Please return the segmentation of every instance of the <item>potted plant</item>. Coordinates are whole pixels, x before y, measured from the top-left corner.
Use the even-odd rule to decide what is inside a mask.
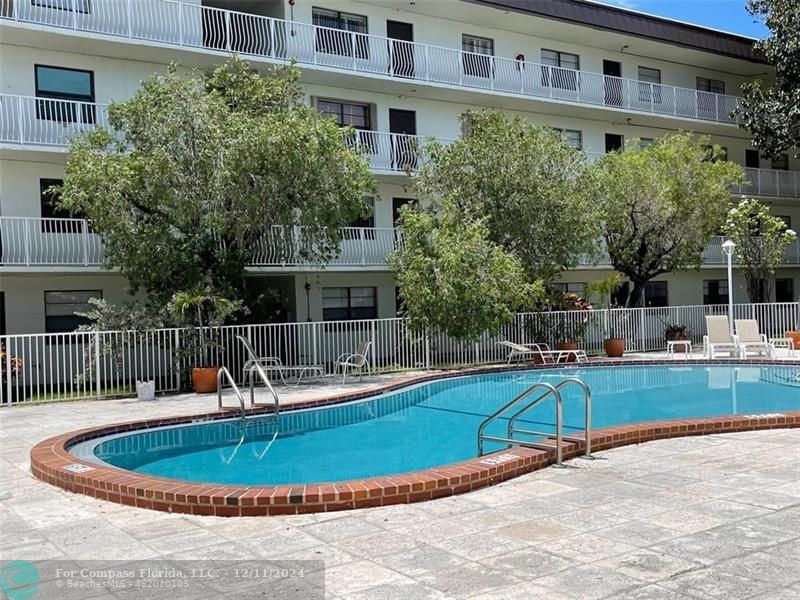
[[[209,393],[217,391],[217,376],[220,367],[215,358],[215,350],[218,344],[214,339],[209,337],[208,327],[218,327],[231,315],[241,309],[241,304],[230,300],[218,294],[208,285],[199,285],[191,290],[175,293],[167,305],[169,312],[180,322],[192,325],[195,338],[191,354],[197,362],[191,370],[192,387],[196,393]]]
[[[561,312],[559,321],[556,350],[577,350],[579,342],[583,341],[590,322],[590,312],[592,308],[591,304],[586,300],[573,293],[562,293],[553,303],[554,309]],[[565,355],[563,362],[575,362],[578,358],[574,355]],[[585,311],[580,314],[574,314],[578,311]]]
[[[664,335],[666,341],[683,340],[689,341],[691,333],[687,326],[676,324],[665,324]],[[685,352],[688,350],[687,345],[683,344],[675,344],[674,347],[675,352]]]
[[[604,324],[604,349],[608,357],[619,357],[623,356],[625,348],[625,338],[617,336],[612,324],[612,302],[611,298],[613,294],[621,284],[623,279],[619,273],[613,273],[607,277],[591,283],[587,285],[587,296],[595,295],[599,296],[602,305],[606,312]]]

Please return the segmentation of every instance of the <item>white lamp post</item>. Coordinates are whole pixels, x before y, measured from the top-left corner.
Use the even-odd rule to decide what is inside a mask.
[[[735,247],[735,243],[729,239],[722,244],[722,249],[727,258],[727,270],[728,292],[728,309],[729,331],[732,338],[734,333],[733,310],[733,291],[732,268],[732,258]]]

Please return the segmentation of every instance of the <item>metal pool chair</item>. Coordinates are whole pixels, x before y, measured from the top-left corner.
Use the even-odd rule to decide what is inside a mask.
[[[284,366],[280,358],[271,356],[263,357],[258,357],[249,341],[241,335],[236,335],[237,338],[244,346],[248,355],[248,359],[245,363],[243,369],[246,376],[249,372],[250,368],[255,364],[257,364],[266,370],[273,371],[277,371],[284,386],[286,382],[284,375]]]
[[[713,359],[716,351],[729,352],[732,357],[737,356],[740,350],[740,346],[737,336],[730,334],[728,317],[723,315],[705,316],[707,332],[703,339],[704,356]]]
[[[581,362],[589,360],[584,350],[551,350],[548,344],[544,343],[524,344],[519,344],[504,340],[496,343],[510,349],[506,364],[510,364],[512,360],[520,358],[532,358],[539,355],[542,359],[543,363],[550,363],[555,364],[574,356],[576,362]]]
[[[752,320],[735,320],[734,323],[742,357],[746,358],[749,352],[753,352],[759,355],[765,355],[770,358],[773,352],[773,348],[766,335],[760,333],[758,321]]]
[[[348,369],[358,369],[358,374],[360,378],[365,367],[368,374],[371,374],[371,367],[369,358],[373,345],[373,341],[361,341],[355,353],[344,353],[337,358],[334,364],[334,373],[338,373],[340,367],[342,370],[342,383],[345,383]]]

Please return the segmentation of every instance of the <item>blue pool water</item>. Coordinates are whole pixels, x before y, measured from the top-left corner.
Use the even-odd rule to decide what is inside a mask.
[[[277,422],[268,416],[248,419],[243,430],[240,420],[203,423],[130,434],[98,441],[92,450],[97,458],[119,467],[158,476],[203,482],[257,485],[340,481],[423,469],[473,458],[477,455],[476,430],[485,417],[539,380],[556,383],[567,377],[581,377],[593,391],[593,427],[597,429],[618,424],[687,417],[768,413],[800,410],[800,387],[796,379],[799,367],[712,366],[635,366],[623,367],[501,373],[440,380],[391,393],[366,401],[322,409],[283,413]],[[584,425],[582,392],[574,385],[563,390],[565,434]],[[523,416],[528,429],[553,431],[554,403],[550,400],[535,407]],[[506,422],[498,421],[487,433],[503,436]],[[487,445],[487,450],[502,449],[502,445]]]

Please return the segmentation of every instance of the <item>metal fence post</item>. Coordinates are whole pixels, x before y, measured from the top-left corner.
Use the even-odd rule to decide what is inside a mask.
[[[311,323],[312,333],[312,364],[317,366],[318,362],[317,334],[317,323]]]
[[[10,338],[6,337],[3,346],[5,348],[6,356],[6,365],[5,371],[7,375],[6,380],[6,384],[7,392],[5,397],[0,404],[11,404],[12,398],[12,380],[14,379],[11,375],[12,372],[11,367],[11,360],[12,350],[9,343]]]
[[[424,340],[425,338],[425,353],[424,362],[426,371],[431,369],[430,339],[429,332],[426,330]]]
[[[100,357],[100,332],[95,332],[94,335],[95,359],[95,367],[96,389],[96,398],[99,400],[101,397],[100,365],[101,364]]]
[[[641,345],[640,349],[642,352],[646,351],[646,345],[645,322],[645,312],[643,308],[639,308],[640,318],[640,341]]]
[[[182,368],[180,355],[179,351],[180,345],[180,330],[175,328],[173,339],[174,349],[173,349],[175,360],[174,367],[175,365],[175,389],[180,391],[181,375],[181,368]]]

